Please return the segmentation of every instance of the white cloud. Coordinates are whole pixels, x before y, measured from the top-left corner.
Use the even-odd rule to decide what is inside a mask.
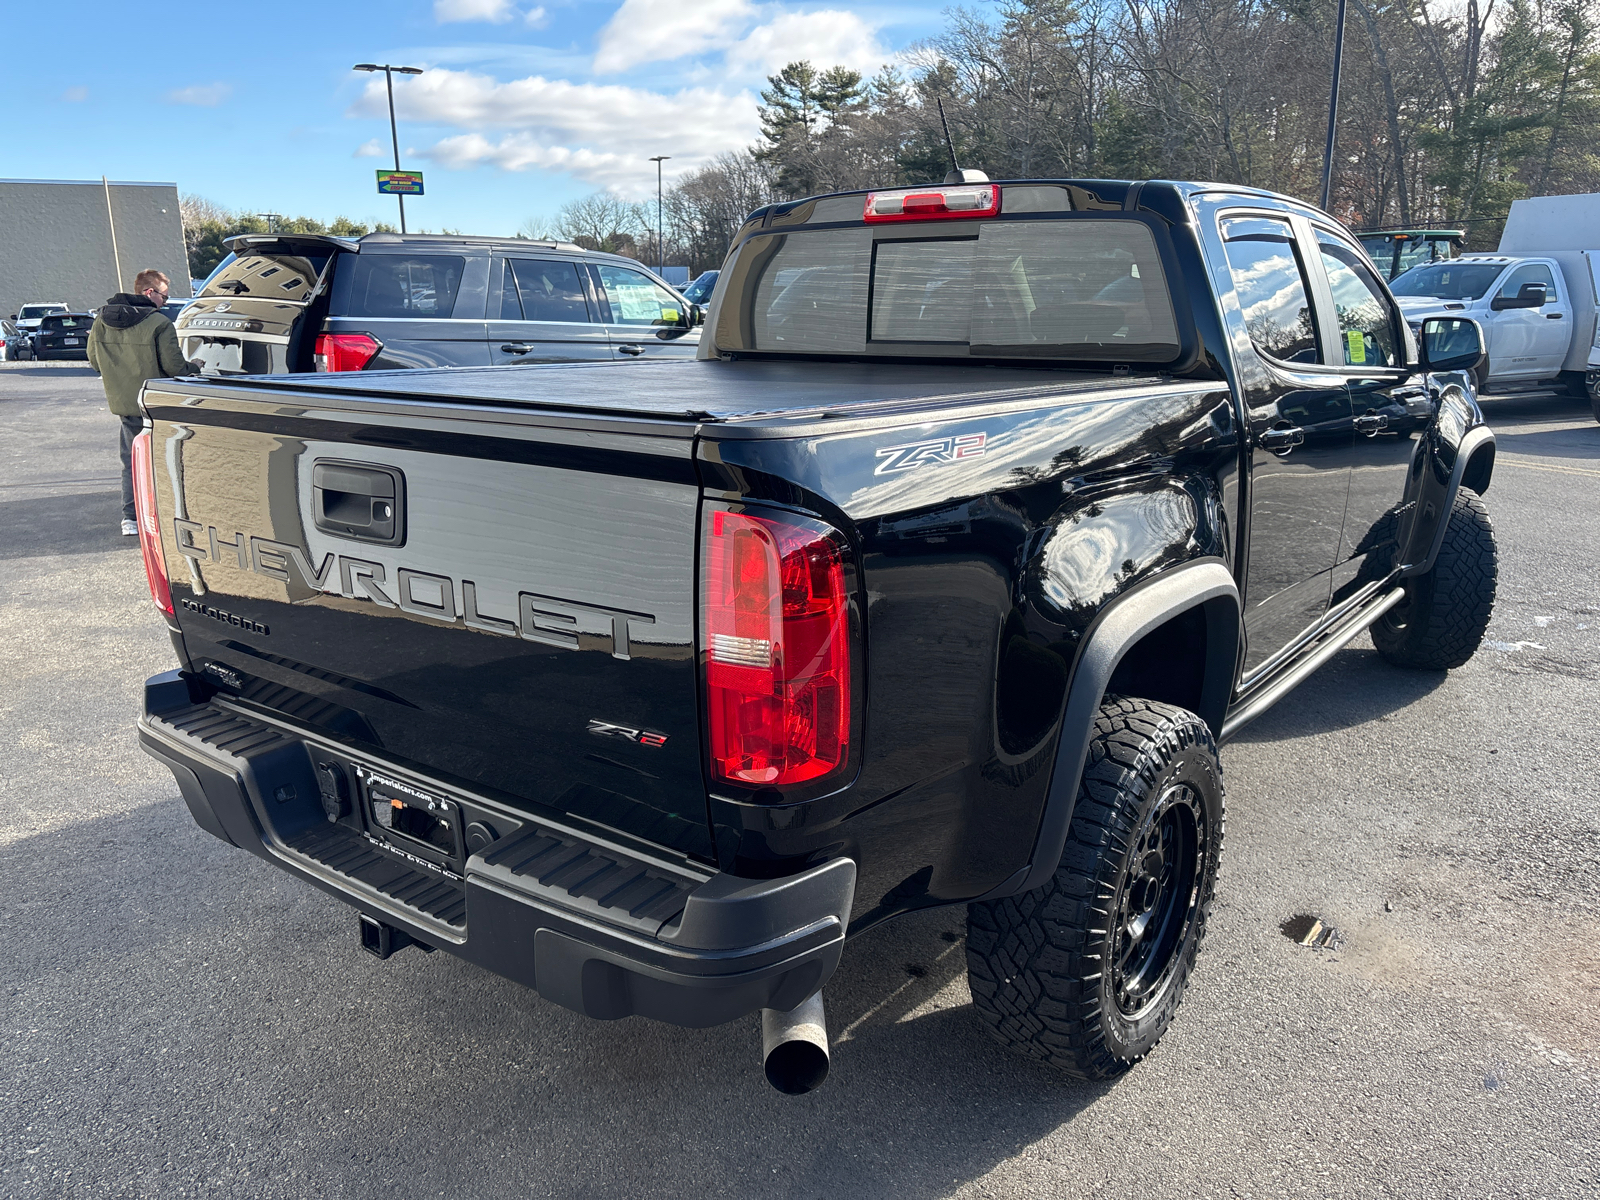
[[[456,170],[484,164],[515,172],[537,167],[560,171],[618,191],[653,190],[654,170],[648,159],[655,153],[671,152],[670,170],[690,170],[721,153],[749,144],[759,133],[755,97],[746,91],[733,94],[707,88],[688,88],[667,94],[619,85],[578,83],[535,76],[504,82],[482,74],[435,69],[396,88],[396,103],[403,120],[455,127],[463,131],[421,151],[418,156]],[[351,114],[370,117],[387,115],[382,80],[367,85]]]
[[[739,74],[772,75],[791,62],[808,61],[820,70],[840,64],[870,75],[895,56],[878,44],[875,28],[851,11],[824,10],[801,13],[786,13],[754,29],[728,49],[725,59],[730,70]]]
[[[81,86],[75,86],[67,89],[62,95],[62,99],[69,102],[83,102],[87,100],[89,93],[87,87]]]
[[[169,103],[205,107],[214,107],[220,104],[230,96],[232,91],[231,85],[219,82],[205,85],[195,85],[170,91],[166,97]]]
[[[593,68],[600,73],[617,72],[642,63],[671,60],[706,51],[726,42],[727,37],[750,20],[754,10],[751,0],[626,0],[601,31]]]
[[[543,28],[548,22],[548,15],[545,7],[539,6],[527,11],[524,15],[524,22],[530,28]]]
[[[434,16],[438,23],[473,22],[504,23],[516,14],[511,0],[434,0]]]
[[[353,157],[360,158],[372,158],[385,156],[387,149],[378,139],[374,138],[364,143],[354,151]]]

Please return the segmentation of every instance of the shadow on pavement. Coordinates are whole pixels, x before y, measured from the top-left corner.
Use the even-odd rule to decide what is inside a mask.
[[[138,539],[121,535],[120,490],[60,495],[0,502],[0,560],[52,555],[94,553],[115,550],[138,550]]]
[[[1359,726],[1402,711],[1442,685],[1448,677],[1445,671],[1408,670],[1388,665],[1373,647],[1358,645],[1342,650],[1265,714],[1248,725],[1231,742],[1235,744],[1270,742]]]
[[[27,361],[8,361],[0,364],[0,373],[7,375],[23,375],[47,373],[53,378],[66,377],[97,377],[99,373],[86,364],[80,366],[49,362]]]
[[[1552,458],[1568,458],[1593,463],[1600,459],[1600,425],[1592,421],[1587,427],[1509,433],[1496,431],[1497,448],[1500,452]]]
[[[55,1097],[54,1107],[13,1111],[93,1195],[110,1171],[142,1178],[153,1194],[170,1194],[247,1161],[257,1195],[685,1196],[936,1197],[981,1177],[1076,1117],[1115,1086],[1078,1084],[993,1042],[966,1003],[935,997],[964,970],[960,909],[908,917],[852,941],[828,991],[835,1048],[833,1077],[808,1097],[780,1097],[761,1079],[756,1018],[709,1030],[683,1030],[635,1018],[593,1023],[448,955],[407,950],[383,963],[360,952],[351,909],[194,828],[176,797],[0,847],[9,933],[0,984],[28,1031],[0,1064],[0,1116],[27,1095]],[[99,1124],[118,1127],[116,1162],[106,1160]]]

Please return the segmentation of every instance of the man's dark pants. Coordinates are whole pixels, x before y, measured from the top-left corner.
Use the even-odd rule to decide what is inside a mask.
[[[131,456],[133,439],[143,430],[143,416],[125,416],[120,418],[121,427],[120,446],[122,469],[121,491],[122,495],[122,518],[129,521],[136,520],[132,474]]]

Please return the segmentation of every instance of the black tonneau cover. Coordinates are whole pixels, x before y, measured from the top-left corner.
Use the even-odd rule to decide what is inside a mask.
[[[206,382],[210,386],[347,395],[351,398],[524,405],[532,408],[615,413],[672,420],[731,421],[774,414],[859,411],[865,406],[952,402],[965,398],[1002,401],[1150,385],[1166,377],[1111,376],[1103,372],[977,366],[911,365],[893,363],[679,360],[650,363],[590,363],[238,377]]]

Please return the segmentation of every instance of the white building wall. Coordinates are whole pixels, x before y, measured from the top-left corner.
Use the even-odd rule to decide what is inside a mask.
[[[15,313],[26,302],[64,302],[76,311],[100,306],[112,293],[129,290],[138,271],[151,267],[168,274],[174,298],[191,295],[176,184],[164,183],[78,181],[0,180],[0,315]],[[117,250],[113,254],[112,229]]]

